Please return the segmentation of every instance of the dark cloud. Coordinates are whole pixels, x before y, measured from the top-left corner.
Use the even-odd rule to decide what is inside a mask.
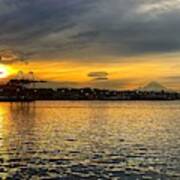
[[[108,73],[106,72],[91,72],[87,75],[90,77],[104,77],[108,76]]]
[[[90,72],[87,76],[94,79],[91,80],[96,81],[107,81],[109,79],[108,76],[109,74],[106,72]]]
[[[106,81],[110,79],[107,77],[96,77],[98,78],[94,78],[93,81]]]
[[[0,22],[1,26],[0,31],[0,48],[15,48],[31,55],[29,58],[45,58],[58,59],[66,57],[77,59],[81,61],[95,61],[98,57],[104,62],[108,56],[113,57],[118,57],[156,53],[180,52],[180,5],[179,0],[153,0],[149,1],[143,0],[71,0],[12,0],[0,0]]]
[[[26,55],[23,53],[19,51],[14,51],[10,49],[3,49],[1,50],[0,51],[0,63],[5,64],[10,64],[20,61],[25,61],[26,59]]]

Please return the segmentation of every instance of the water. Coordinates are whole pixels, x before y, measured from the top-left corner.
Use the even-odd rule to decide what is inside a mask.
[[[61,102],[38,102],[29,104],[7,103],[0,103],[0,177],[3,179],[99,179],[133,179],[180,179],[180,101],[168,102],[86,102]]]

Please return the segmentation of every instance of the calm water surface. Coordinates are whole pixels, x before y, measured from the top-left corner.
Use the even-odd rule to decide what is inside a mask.
[[[30,104],[20,104],[0,103],[0,177],[3,179],[123,179],[127,180],[132,179],[180,179],[180,102],[97,102],[65,102],[38,102]]]

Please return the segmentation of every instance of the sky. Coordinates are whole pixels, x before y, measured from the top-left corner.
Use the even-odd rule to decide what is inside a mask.
[[[0,0],[0,22],[1,26],[0,31],[0,70],[5,67],[8,71],[6,78],[12,76],[20,70],[26,72],[33,71],[37,78],[47,80],[62,86],[79,87],[92,87],[118,89],[133,89],[143,85],[151,81],[157,81],[172,89],[180,90],[180,8],[180,0],[79,0]]]

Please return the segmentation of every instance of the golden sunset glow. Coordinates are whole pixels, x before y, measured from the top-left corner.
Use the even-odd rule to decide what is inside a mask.
[[[164,84],[169,87],[175,89],[180,89],[179,84],[169,82],[167,78],[176,76],[180,75],[180,64],[177,63],[178,56],[169,57],[161,56],[155,56],[144,57],[137,57],[126,59],[128,58],[121,59],[119,60],[124,62],[119,62],[116,60],[112,59],[113,63],[96,63],[86,64],[88,63],[75,62],[67,60],[61,60],[61,62],[58,60],[50,61],[44,59],[42,67],[42,60],[29,61],[29,64],[22,63],[18,63],[9,65],[6,75],[14,75],[20,71],[24,70],[24,73],[28,73],[29,71],[33,71],[37,79],[39,79],[56,82],[60,84],[64,83],[69,84],[73,86],[80,87],[100,87],[100,86],[109,88],[122,89],[133,89],[143,86],[147,83],[152,81],[159,80]],[[93,78],[87,75],[91,72],[106,72],[108,75],[108,81],[113,83],[107,83],[107,81],[99,82],[94,81]],[[171,59],[171,61],[168,60]]]
[[[11,76],[12,70],[9,66],[8,66],[0,64],[0,78],[2,79],[3,78],[7,78],[10,74]]]

